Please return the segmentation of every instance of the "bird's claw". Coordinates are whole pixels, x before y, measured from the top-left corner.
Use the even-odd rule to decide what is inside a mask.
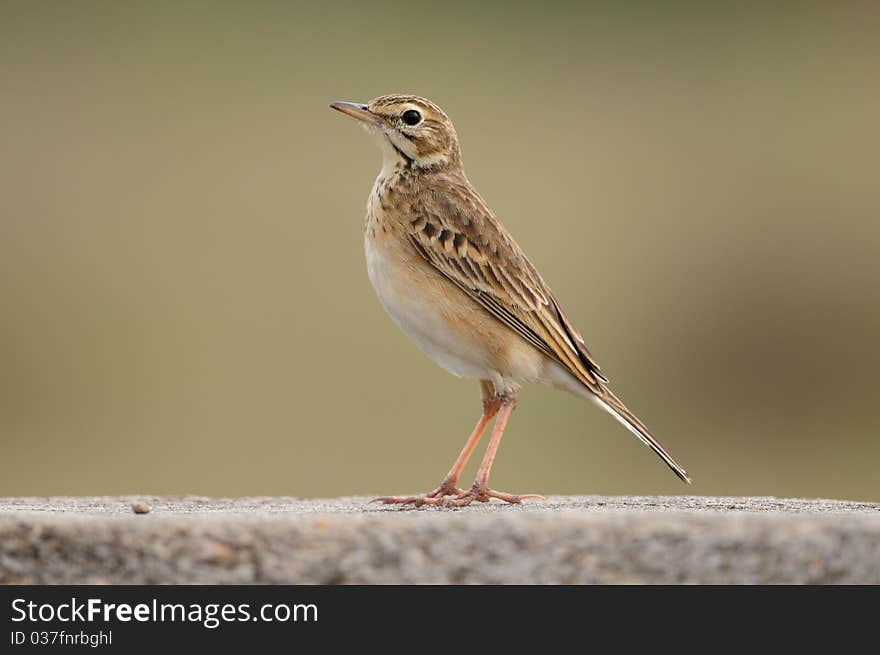
[[[430,492],[422,494],[406,496],[386,496],[374,498],[370,502],[379,502],[385,504],[410,505],[417,508],[426,505],[437,505],[442,504],[442,500],[448,497],[457,497],[467,492],[451,484],[445,483],[439,486],[434,490]]]
[[[405,506],[410,505],[417,508],[426,505],[448,507],[465,507],[476,501],[485,503],[495,498],[511,504],[520,504],[523,500],[534,499],[546,499],[540,494],[526,494],[518,495],[497,491],[484,486],[475,485],[470,490],[466,491],[454,487],[446,488],[442,486],[430,493],[410,496],[388,496],[376,498],[369,502],[380,502],[384,504],[397,504]]]

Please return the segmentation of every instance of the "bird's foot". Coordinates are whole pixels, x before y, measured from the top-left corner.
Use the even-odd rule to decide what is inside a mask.
[[[511,504],[520,504],[523,500],[532,499],[544,499],[544,496],[537,494],[526,494],[518,495],[497,491],[475,483],[471,489],[467,491],[457,488],[452,485],[442,485],[433,491],[425,494],[409,496],[390,496],[375,498],[372,502],[380,502],[386,504],[410,505],[417,507],[428,505],[450,507],[462,507],[467,506],[474,502],[489,502],[493,497]]]
[[[374,498],[369,502],[376,502],[388,504],[411,505],[415,507],[420,507],[423,505],[436,505],[443,504],[441,501],[447,498],[456,498],[468,493],[463,490],[455,486],[453,482],[444,481],[434,490],[427,493],[408,496],[387,496]]]
[[[456,495],[446,496],[437,500],[434,504],[452,507],[463,507],[469,505],[474,501],[481,502],[489,502],[493,497],[511,504],[520,504],[523,500],[532,499],[545,499],[544,496],[537,494],[525,494],[519,495],[502,492],[491,489],[486,486],[475,483],[470,490]]]

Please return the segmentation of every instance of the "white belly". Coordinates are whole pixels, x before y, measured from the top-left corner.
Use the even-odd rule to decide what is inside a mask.
[[[365,240],[366,261],[369,278],[381,303],[396,325],[424,352],[447,371],[460,377],[493,380],[501,378],[500,373],[491,366],[489,352],[484,342],[457,319],[456,311],[467,311],[467,308],[456,308],[450,305],[448,282],[427,276],[423,267],[406,262],[406,255],[390,241],[393,237],[370,238],[369,234]],[[453,293],[461,293],[453,287]]]

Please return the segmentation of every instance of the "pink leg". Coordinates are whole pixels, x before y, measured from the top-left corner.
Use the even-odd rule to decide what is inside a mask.
[[[428,493],[409,496],[389,496],[376,498],[373,502],[381,502],[387,504],[411,504],[417,506],[441,499],[447,496],[458,496],[466,492],[456,487],[460,475],[488,425],[498,412],[501,407],[501,401],[495,393],[493,385],[487,381],[481,381],[481,387],[483,399],[483,410],[481,416],[464,446],[445,478],[436,489]]]
[[[502,438],[507,421],[515,406],[515,397],[502,398],[500,409],[490,439],[486,452],[480,466],[475,482],[470,490],[459,495],[437,499],[436,504],[452,506],[465,506],[470,504],[474,501],[487,502],[492,498],[496,498],[512,504],[518,504],[527,499],[544,499],[542,495],[532,494],[516,495],[493,490],[488,487],[488,481],[492,465]]]

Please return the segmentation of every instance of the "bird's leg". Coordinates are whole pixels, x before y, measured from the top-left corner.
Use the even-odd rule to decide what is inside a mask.
[[[489,474],[508,419],[516,404],[515,396],[511,394],[501,397],[501,404],[495,424],[493,428],[488,446],[472,488],[468,491],[455,496],[448,496],[437,499],[434,504],[459,507],[469,505],[474,501],[487,502],[492,498],[496,498],[512,504],[518,504],[527,499],[537,498],[544,499],[542,495],[532,494],[516,495],[493,490],[488,487]]]
[[[438,500],[448,496],[460,496],[467,493],[456,486],[461,473],[488,425],[498,412],[501,406],[501,400],[497,395],[492,384],[487,381],[481,381],[482,401],[483,410],[481,416],[453,465],[439,486],[431,492],[410,496],[391,496],[375,498],[373,502],[381,502],[387,504],[411,504],[417,506],[425,504],[437,504]]]
[[[501,401],[494,391],[494,387],[489,382],[481,382],[483,394],[483,411],[479,420],[451,469],[438,487],[428,495],[433,497],[462,494],[462,490],[455,487],[460,475],[488,425],[498,412],[501,406]]]

